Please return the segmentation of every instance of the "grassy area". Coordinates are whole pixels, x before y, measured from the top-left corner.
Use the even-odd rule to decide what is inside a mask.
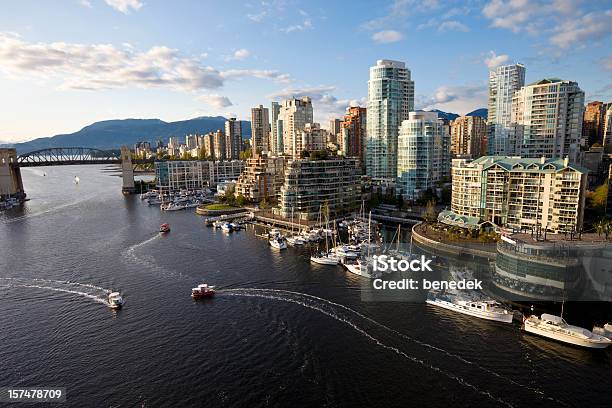
[[[211,204],[207,206],[206,205],[206,209],[211,210],[229,210],[239,208],[228,204],[218,203],[215,204]]]

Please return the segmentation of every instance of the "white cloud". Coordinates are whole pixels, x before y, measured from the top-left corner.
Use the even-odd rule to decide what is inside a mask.
[[[551,42],[556,45],[562,48],[566,48],[576,43],[581,43],[593,40],[601,40],[612,32],[612,9],[604,12],[594,12],[586,14],[579,18],[568,19],[555,29],[555,34],[551,36]]]
[[[90,0],[79,0],[78,3],[85,7],[92,8],[92,4],[91,4]]]
[[[239,49],[234,52],[232,57],[229,59],[237,60],[241,60],[246,58],[250,56],[251,54],[252,53],[248,50],[243,48],[244,49]]]
[[[281,28],[280,31],[282,31],[286,33],[289,33],[297,31],[303,31],[314,28],[313,27],[312,22],[310,18],[305,18],[301,24],[292,25],[284,28]]]
[[[491,0],[483,9],[484,16],[491,20],[491,24],[493,27],[509,29],[515,32],[520,31],[524,22],[533,14],[530,13],[529,0]]]
[[[399,41],[403,39],[403,35],[401,32],[393,30],[385,30],[374,33],[371,37],[373,41],[380,43],[390,43]]]
[[[388,26],[394,23],[401,22],[410,16],[415,14],[428,12],[440,8],[439,0],[394,0],[394,1],[388,10],[388,13],[381,17],[370,20],[363,24],[363,27],[370,30],[379,30]]]
[[[228,97],[222,96],[215,94],[209,95],[201,95],[197,98],[198,100],[206,103],[214,108],[219,109],[225,108],[233,105],[233,104]]]
[[[431,96],[418,95],[415,102],[417,109],[431,109],[435,108],[446,111],[460,113],[464,114],[478,108],[486,107],[488,94],[486,84],[477,84],[475,85],[441,86],[436,89]]]
[[[488,57],[485,58],[484,62],[487,66],[489,70],[493,70],[499,66],[503,65],[503,64],[509,60],[509,56],[505,54],[497,55],[494,51],[490,51]]]
[[[455,31],[466,32],[470,31],[468,27],[462,23],[457,21],[451,20],[449,21],[443,21],[438,27],[438,31],[440,32]]]
[[[121,12],[125,14],[129,14],[130,10],[136,11],[143,7],[143,3],[139,0],[104,0],[108,5],[116,10]]]
[[[268,14],[268,12],[264,10],[264,11],[258,13],[252,14],[247,14],[247,18],[255,22],[261,22]]]
[[[147,88],[162,88],[187,92],[222,88],[225,81],[247,77],[270,79],[281,82],[289,80],[288,75],[272,70],[233,70],[221,71],[213,67],[202,65],[199,59],[182,56],[178,50],[162,46],[155,46],[145,51],[138,51],[129,47],[119,48],[109,44],[81,44],[60,42],[52,43],[30,43],[15,34],[0,32],[0,72],[19,79],[37,78],[43,81],[59,80],[62,88],[89,90],[132,87]]]

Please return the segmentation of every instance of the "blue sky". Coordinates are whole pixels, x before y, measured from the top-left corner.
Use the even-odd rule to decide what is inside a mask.
[[[462,114],[486,105],[488,69],[502,63],[523,62],[527,67],[527,82],[551,76],[577,81],[589,100],[612,101],[612,1],[599,0],[481,0],[461,1],[414,0],[358,1],[278,0],[256,1],[67,0],[54,2],[4,0],[0,20],[0,141],[15,141],[72,132],[97,120],[120,118],[158,118],[169,121],[205,115],[231,115],[250,120],[250,107],[291,96],[311,95],[316,117],[326,127],[328,118],[341,115],[348,104],[366,104],[368,68],[381,58],[406,61],[415,83],[417,108],[437,108]]]

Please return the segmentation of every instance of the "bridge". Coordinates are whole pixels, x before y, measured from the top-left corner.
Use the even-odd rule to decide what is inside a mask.
[[[0,197],[15,196],[22,199],[26,196],[20,171],[22,167],[69,165],[104,164],[121,164],[123,175],[123,182],[122,193],[127,194],[135,192],[134,175],[134,165],[152,163],[153,159],[139,159],[133,160],[128,146],[122,146],[120,153],[93,148],[79,147],[62,147],[45,149],[34,151],[17,156],[15,148],[0,148]]]

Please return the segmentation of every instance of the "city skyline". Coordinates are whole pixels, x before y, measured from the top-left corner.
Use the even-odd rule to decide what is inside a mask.
[[[603,3],[593,4],[570,0],[530,1],[525,0],[452,2],[395,0],[373,9],[369,2],[337,3],[283,1],[187,5],[173,9],[166,4],[136,0],[72,1],[58,5],[17,2],[6,5],[0,20],[0,83],[5,97],[0,106],[0,141],[14,142],[72,132],[98,120],[132,118],[158,118],[169,121],[204,115],[234,117],[249,121],[252,107],[293,97],[311,96],[316,121],[326,126],[330,117],[340,117],[351,103],[366,106],[368,70],[379,59],[391,59],[405,62],[415,83],[415,109],[439,109],[463,114],[487,105],[488,70],[500,64],[523,63],[527,68],[526,84],[549,76],[577,82],[586,93],[585,102],[611,99],[612,54],[607,56],[604,41],[612,31],[606,22],[612,15]]]

